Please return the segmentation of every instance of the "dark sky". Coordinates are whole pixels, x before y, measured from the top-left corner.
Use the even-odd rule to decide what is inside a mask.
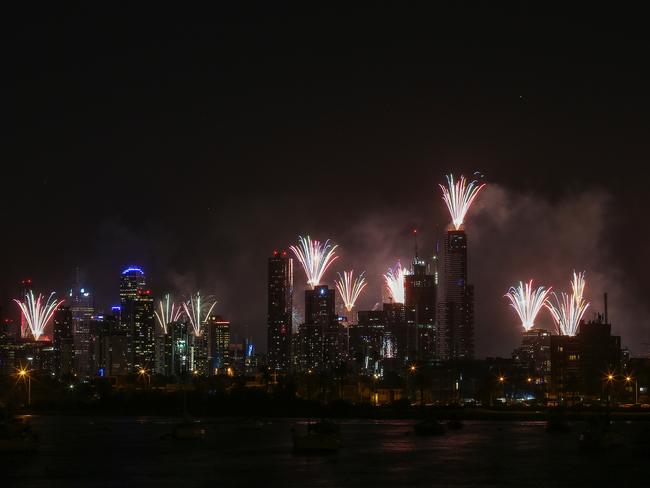
[[[467,222],[471,260],[470,279],[476,285],[477,354],[506,356],[517,342],[515,319],[501,295],[517,280],[532,278],[564,290],[573,269],[586,269],[593,312],[602,310],[602,292],[609,291],[614,329],[635,354],[645,354],[650,337],[645,283],[650,255],[646,194],[649,145],[648,45],[640,12],[473,7],[457,1],[424,11],[398,3],[355,9],[296,10],[275,5],[228,7],[209,11],[177,6],[173,9],[106,2],[82,7],[6,12],[3,16],[2,191],[3,257],[0,296],[6,314],[14,314],[19,280],[30,275],[39,291],[66,290],[78,265],[101,308],[116,302],[120,269],[129,263],[143,266],[155,292],[187,293],[198,288],[219,298],[218,310],[231,319],[239,334],[247,328],[265,349],[266,259],[274,249],[292,244],[300,233],[335,240],[341,247],[341,258],[333,270],[367,270],[370,286],[360,305],[370,307],[381,298],[380,274],[400,257],[404,263],[412,258],[411,228],[420,228],[422,252],[432,252],[437,229],[448,224],[437,186],[446,172],[485,173],[488,185]]]

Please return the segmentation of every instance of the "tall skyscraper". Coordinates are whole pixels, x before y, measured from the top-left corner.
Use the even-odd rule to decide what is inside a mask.
[[[93,351],[95,374],[101,377],[110,376],[121,376],[129,373],[127,358],[127,344],[126,335],[120,320],[120,307],[114,306],[111,314],[96,317],[97,325],[95,330],[94,351]]]
[[[155,356],[154,352],[155,338],[154,301],[150,290],[146,288],[146,281],[144,273],[139,267],[128,267],[122,273],[120,287],[121,311],[121,323],[126,333],[127,347],[127,361],[129,370],[134,373],[143,368],[149,370],[153,369],[155,365]]]
[[[335,309],[335,290],[330,288],[326,285],[320,285],[305,291],[305,323],[300,326],[301,357],[300,361],[302,370],[330,371],[340,365],[342,358],[342,338],[341,329]]]
[[[438,307],[440,330],[438,340],[440,348],[440,355],[446,359],[472,359],[474,355],[474,306],[473,287],[467,283],[468,279],[467,252],[467,234],[462,230],[448,230],[445,235],[443,253],[443,300]]]
[[[60,306],[55,312],[53,318],[53,363],[55,376],[59,378],[73,375],[74,353],[73,322],[73,315],[70,307],[66,306]]]
[[[76,373],[83,377],[94,375],[94,368],[91,359],[93,355],[94,322],[93,319],[94,307],[93,298],[90,290],[80,284],[78,269],[77,271],[76,282],[69,292],[67,303],[70,309],[73,323],[74,351],[74,368]]]
[[[220,315],[210,315],[208,318],[204,327],[204,334],[207,351],[207,371],[201,371],[202,374],[214,375],[225,371],[231,364],[230,351],[230,322],[226,320]]]
[[[27,294],[33,291],[33,284],[31,279],[25,279],[21,281],[20,294],[20,300],[24,300]],[[29,327],[27,321],[21,312],[20,319],[20,337],[25,338],[30,336]]]
[[[267,339],[268,363],[272,370],[279,372],[288,372],[291,362],[292,317],[293,299],[293,259],[287,256],[287,251],[274,251],[273,256],[268,259],[268,288]]]
[[[405,307],[408,332],[408,353],[409,359],[416,359],[420,361],[429,361],[436,358],[436,317],[437,313],[436,304],[437,285],[435,274],[431,274],[425,260],[419,258],[416,243],[412,273],[405,276]]]

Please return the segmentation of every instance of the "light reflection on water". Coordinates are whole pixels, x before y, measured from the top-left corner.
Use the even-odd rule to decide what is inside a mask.
[[[326,456],[306,456],[292,453],[291,425],[305,421],[285,419],[275,420],[204,419],[207,439],[197,442],[175,442],[167,436],[178,419],[143,417],[131,418],[36,417],[31,420],[41,439],[40,452],[29,456],[3,456],[0,460],[3,476],[8,482],[2,486],[40,487],[59,486],[154,486],[158,488],[169,486],[188,488],[194,486],[362,486],[369,488],[381,486],[569,486],[573,488],[601,486],[624,486],[632,479],[644,479],[647,452],[632,445],[604,453],[584,453],[577,448],[577,433],[552,435],[546,433],[542,422],[466,422],[464,429],[438,437],[421,437],[413,435],[413,421],[341,420],[344,446],[338,454]],[[643,425],[620,423],[615,428],[628,433],[638,431]]]

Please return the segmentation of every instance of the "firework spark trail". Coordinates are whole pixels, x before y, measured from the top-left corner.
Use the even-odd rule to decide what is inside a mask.
[[[317,240],[313,240],[308,236],[305,238],[299,235],[299,246],[289,246],[302,265],[307,277],[307,283],[312,289],[320,284],[322,276],[328,268],[338,257],[335,252],[337,245],[331,245],[329,239],[323,243]]]
[[[405,303],[405,295],[404,278],[407,273],[405,269],[400,264],[399,260],[395,268],[389,268],[387,273],[383,275],[386,287],[387,290],[392,301],[396,303]]]
[[[217,302],[213,300],[212,304],[207,303],[203,303],[200,293],[198,291],[195,296],[192,296],[188,302],[183,303],[183,307],[186,315],[193,327],[195,336],[200,336],[202,326],[207,320]]]
[[[451,174],[447,176],[448,186],[439,185],[443,193],[443,199],[449,210],[453,224],[456,230],[460,229],[464,221],[466,215],[469,209],[481,190],[485,187],[485,183],[479,185],[477,181],[473,181],[468,184],[464,176],[461,176],[459,181],[454,182],[454,178]]]
[[[344,271],[342,275],[338,272],[339,279],[335,281],[336,287],[344,303],[345,308],[347,312],[351,312],[358,298],[363,290],[367,285],[363,273],[356,278],[353,279],[353,270],[349,271]]]
[[[559,335],[575,336],[579,326],[589,305],[583,297],[585,285],[585,272],[577,273],[574,271],[571,283],[572,292],[571,295],[564,293],[559,294],[553,293],[554,303],[547,301],[546,306],[553,317],[556,324],[557,331]]]
[[[174,303],[170,294],[166,294],[164,300],[159,302],[159,312],[155,311],[154,313],[161,328],[165,334],[168,332],[168,326],[170,323],[177,322],[183,312],[183,308]]]
[[[527,331],[533,328],[535,319],[539,312],[547,301],[548,297],[551,292],[551,288],[539,287],[532,289],[533,279],[526,283],[520,282],[517,287],[511,287],[505,296],[510,300],[512,306],[517,313],[521,320],[523,328]]]
[[[46,326],[56,310],[65,300],[53,300],[55,293],[52,292],[45,303],[43,301],[44,297],[40,293],[36,299],[33,292],[31,291],[25,294],[25,300],[21,302],[21,300],[13,299],[18,305],[26,321],[35,340],[38,341],[43,334]]]

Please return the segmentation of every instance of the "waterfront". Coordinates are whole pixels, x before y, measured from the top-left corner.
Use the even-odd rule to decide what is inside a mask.
[[[574,422],[574,433],[552,435],[545,433],[543,422],[468,421],[463,430],[436,437],[417,437],[412,434],[413,420],[345,420],[341,422],[345,446],[338,454],[326,456],[306,456],[293,453],[290,434],[291,426],[300,420],[283,419],[257,420],[225,419],[204,419],[208,434],[202,442],[182,442],[166,438],[177,419],[149,417],[90,417],[34,416],[31,422],[40,439],[39,452],[28,456],[3,456],[4,486],[39,487],[63,486],[138,487],[251,486],[459,486],[565,486],[578,487],[643,485],[647,449],[633,443],[633,434],[648,428],[648,423],[616,422],[615,427],[628,440],[623,447],[596,453],[586,453],[578,449],[577,434],[584,426]]]

